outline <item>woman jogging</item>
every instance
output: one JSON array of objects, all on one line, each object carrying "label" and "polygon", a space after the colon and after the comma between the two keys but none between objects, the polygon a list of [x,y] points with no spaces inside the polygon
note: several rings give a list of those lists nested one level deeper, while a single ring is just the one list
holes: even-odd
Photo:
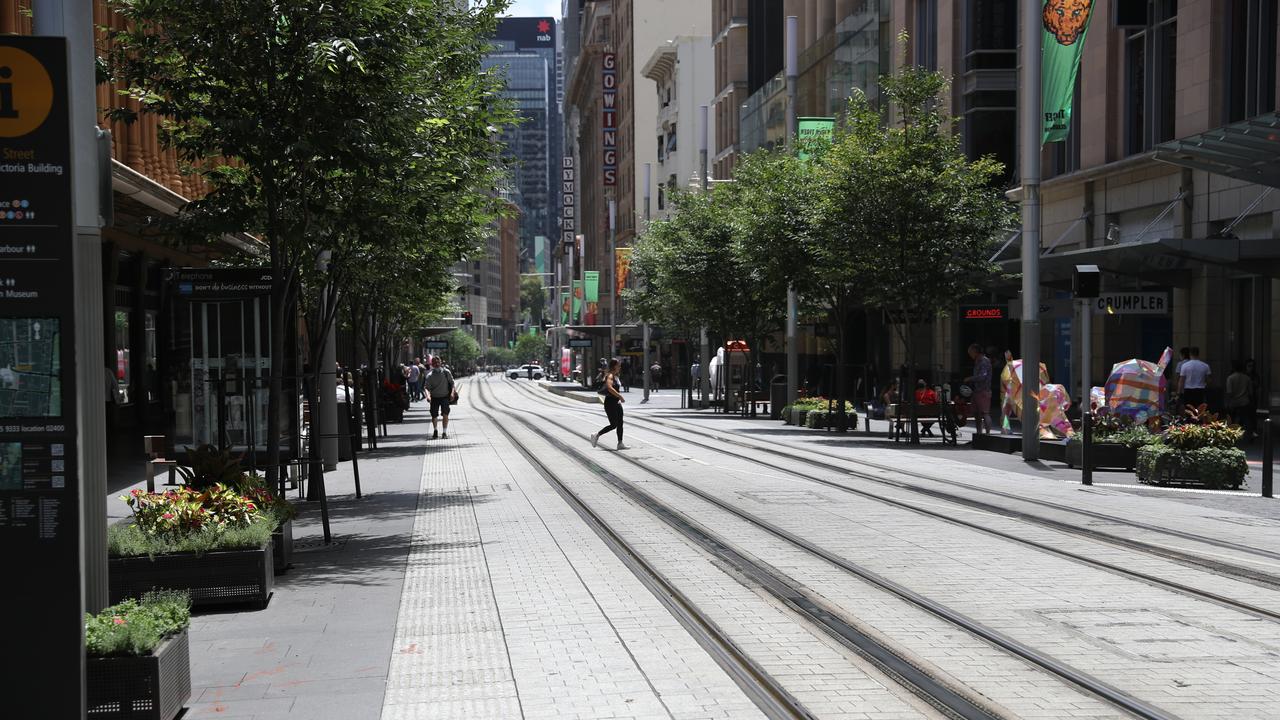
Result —
[{"label": "woman jogging", "polygon": [[596,447],[600,436],[612,430],[616,430],[618,442],[617,449],[622,450],[628,449],[623,443],[623,410],[621,406],[624,400],[619,390],[618,374],[620,369],[620,362],[616,359],[611,359],[599,391],[604,397],[605,410],[610,424],[591,436],[592,447]]}]

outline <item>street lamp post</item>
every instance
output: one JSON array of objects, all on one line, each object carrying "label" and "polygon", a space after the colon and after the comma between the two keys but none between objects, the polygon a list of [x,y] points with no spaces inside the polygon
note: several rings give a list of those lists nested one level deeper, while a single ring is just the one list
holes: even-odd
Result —
[{"label": "street lamp post", "polygon": [[616,203],[615,199],[610,199],[608,206],[608,220],[609,232],[608,255],[607,261],[610,265],[608,269],[610,280],[609,286],[610,292],[609,302],[610,306],[610,330],[607,357],[612,359],[616,348],[617,302],[617,288],[616,263],[615,259],[616,253]]},{"label": "street lamp post", "polygon": [[1023,2],[1021,33],[1021,91],[1019,95],[1021,128],[1022,242],[1022,308],[1021,347],[1023,375],[1022,390],[1022,450],[1024,462],[1039,460],[1039,413],[1038,409],[1040,350],[1039,300],[1040,208],[1041,95],[1042,25],[1039,2]]},{"label": "street lamp post", "polygon": [[[798,17],[793,15],[785,18],[785,72],[787,99],[786,110],[786,141],[789,149],[794,149],[796,143],[798,130],[797,88],[798,82],[798,50],[797,45]],[[787,404],[794,404],[798,396],[798,297],[793,284],[788,287],[787,298],[785,336],[787,376]]]},{"label": "street lamp post", "polygon": [[[710,384],[709,378],[710,358],[710,349],[707,328],[703,326],[700,333],[700,371],[699,375],[700,407],[705,408],[709,406]],[[702,193],[707,193],[709,188],[708,167],[708,106],[702,104],[699,108],[700,131],[699,136],[699,150]]]},{"label": "street lamp post", "polygon": [[[650,373],[649,369],[650,361],[649,351],[650,335],[650,326],[646,319],[642,324],[642,366],[641,371],[643,382],[643,394],[642,403],[648,402],[650,394]],[[644,176],[644,213],[645,229],[647,233],[650,216],[652,169],[652,163],[646,162]]]}]

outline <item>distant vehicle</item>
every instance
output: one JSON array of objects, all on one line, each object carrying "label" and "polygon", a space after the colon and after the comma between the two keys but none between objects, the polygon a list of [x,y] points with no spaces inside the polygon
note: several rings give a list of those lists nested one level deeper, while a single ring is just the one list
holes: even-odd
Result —
[{"label": "distant vehicle", "polygon": [[[527,364],[518,368],[512,369],[507,372],[507,377],[511,379],[527,378],[531,376],[535,380],[540,380],[544,378],[544,371],[539,365],[533,364]],[[529,374],[532,370],[532,375]]]}]

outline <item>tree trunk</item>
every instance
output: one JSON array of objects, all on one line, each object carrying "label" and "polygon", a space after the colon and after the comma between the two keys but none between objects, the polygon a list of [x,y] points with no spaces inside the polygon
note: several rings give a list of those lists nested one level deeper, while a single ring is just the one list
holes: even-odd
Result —
[{"label": "tree trunk", "polygon": [[836,425],[840,432],[844,432],[848,426],[846,406],[848,400],[847,379],[844,371],[847,361],[848,354],[847,341],[847,329],[849,312],[847,291],[842,290],[837,305],[837,351],[836,374],[837,396]]},{"label": "tree trunk", "polygon": [[909,409],[910,429],[909,444],[920,444],[920,439],[915,392],[916,382],[915,353],[912,324],[910,320],[910,310],[904,308],[903,320],[904,334],[904,353],[907,369],[903,392],[909,396],[907,401]]},{"label": "tree trunk", "polygon": [[270,350],[271,363],[269,379],[269,388],[267,422],[263,437],[265,442],[268,484],[283,493],[282,487],[284,480],[279,441],[281,418],[284,398],[283,383],[286,325],[286,308],[288,297],[288,281],[278,257],[278,251],[272,250],[271,327]]}]

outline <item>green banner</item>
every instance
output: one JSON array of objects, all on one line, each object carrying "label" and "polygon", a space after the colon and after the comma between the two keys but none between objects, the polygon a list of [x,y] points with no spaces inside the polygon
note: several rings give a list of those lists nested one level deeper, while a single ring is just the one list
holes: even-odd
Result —
[{"label": "green banner", "polygon": [[808,154],[802,149],[805,142],[820,141],[832,142],[835,120],[829,117],[802,117],[797,119],[797,138],[801,147],[798,157],[802,160],[808,160]]},{"label": "green banner", "polygon": [[590,303],[599,303],[599,271],[584,271],[585,283],[585,302]]},{"label": "green banner", "polygon": [[1094,0],[1045,0],[1042,12],[1043,29],[1042,38],[1042,103],[1043,117],[1042,144],[1063,141],[1069,134],[1075,85],[1086,34],[1091,19]]},{"label": "green banner", "polygon": [[540,328],[535,326],[528,327],[528,334],[531,336],[538,336],[539,334]]},{"label": "green banner", "polygon": [[570,314],[570,292],[561,292],[561,320],[560,325],[564,326],[569,324]]},{"label": "green banner", "polygon": [[579,323],[582,315],[583,295],[583,281],[575,279],[572,283],[573,301],[572,316],[575,323]]}]

